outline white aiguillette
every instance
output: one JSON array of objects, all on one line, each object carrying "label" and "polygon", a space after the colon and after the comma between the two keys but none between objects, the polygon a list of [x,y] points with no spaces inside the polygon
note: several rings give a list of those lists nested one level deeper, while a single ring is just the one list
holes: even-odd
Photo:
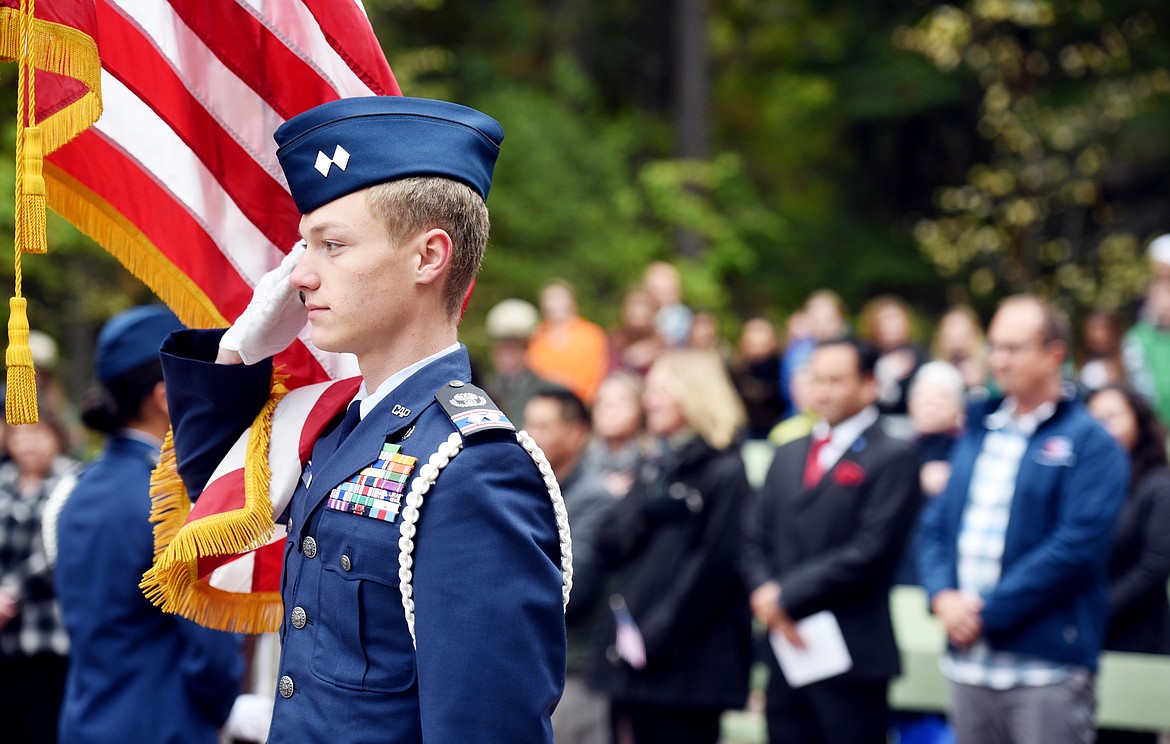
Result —
[{"label": "white aiguillette", "polygon": [[780,632],[769,632],[769,640],[785,678],[791,688],[797,688],[842,674],[852,669],[852,659],[835,615],[827,610],[811,615],[797,622],[797,628],[805,643],[805,649],[795,648]]}]

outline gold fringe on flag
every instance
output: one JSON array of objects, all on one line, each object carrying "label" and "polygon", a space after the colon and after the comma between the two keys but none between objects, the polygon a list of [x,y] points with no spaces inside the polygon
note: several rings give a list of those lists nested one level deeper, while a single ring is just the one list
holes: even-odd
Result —
[{"label": "gold fringe on flag", "polygon": [[[49,155],[97,121],[102,112],[101,89],[101,66],[96,44],[90,36],[74,27],[33,17],[20,9],[0,6],[0,61],[18,61],[26,50],[30,67],[77,80],[86,87],[86,93],[36,123],[43,136],[43,154]],[[29,42],[25,44],[21,26],[27,20]]]},{"label": "gold fringe on flag", "polygon": [[272,417],[278,403],[287,392],[281,378],[273,381],[271,396],[249,429],[244,471],[245,505],[241,509],[205,516],[187,524],[191,501],[178,473],[172,435],[168,434],[159,464],[152,475],[151,486],[152,508],[150,518],[154,525],[155,563],[144,575],[140,585],[147,599],[167,612],[178,614],[207,627],[233,632],[258,633],[276,631],[283,616],[280,594],[276,592],[237,593],[218,590],[198,576],[198,558],[243,553],[263,546],[271,539],[274,527],[270,494],[271,472],[269,463]]},{"label": "gold fringe on flag", "polygon": [[176,314],[184,325],[193,328],[208,328],[225,327],[231,324],[219,311],[203,289],[181,270],[136,226],[104,199],[51,162],[46,162],[44,171],[50,203],[55,211],[107,250],[134,276],[151,288]]}]

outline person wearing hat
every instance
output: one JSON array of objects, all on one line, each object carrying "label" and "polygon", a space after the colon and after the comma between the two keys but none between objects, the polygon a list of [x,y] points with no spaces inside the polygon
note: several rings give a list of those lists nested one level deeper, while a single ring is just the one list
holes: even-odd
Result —
[{"label": "person wearing hat", "polygon": [[485,318],[485,328],[491,340],[491,370],[484,382],[484,386],[510,420],[520,420],[528,402],[539,391],[551,384],[546,380],[537,376],[528,365],[525,357],[531,336],[539,320],[539,311],[530,302],[517,298],[509,298],[498,303],[489,310]]},{"label": "person wearing hat", "polygon": [[[107,436],[104,451],[77,476],[76,483],[57,490],[47,508],[44,526],[46,548],[55,563],[55,579],[64,620],[73,648],[59,724],[61,742],[185,741],[214,743],[237,698],[242,667],[238,640],[230,634],[211,630],[156,608],[138,591],[138,581],[153,559],[153,536],[150,521],[150,477],[170,422],[158,351],[167,334],[182,327],[175,315],[162,305],[134,307],[109,320],[98,335],[95,372],[100,386],[89,392],[82,413],[85,425]],[[234,712],[238,722],[250,704],[266,725],[265,701],[251,699]]]},{"label": "person wearing hat", "polygon": [[[271,357],[292,342],[308,320],[316,348],[355,354],[361,378],[295,389],[283,398],[272,415],[270,453],[301,449],[286,508],[279,493],[271,493],[276,528],[287,533],[284,551],[282,647],[271,741],[552,743],[550,717],[565,684],[565,607],[571,575],[567,519],[552,470],[526,433],[519,433],[484,391],[472,386],[467,349],[457,342],[457,323],[488,239],[487,195],[503,132],[498,123],[478,111],[447,102],[399,97],[367,97],[329,102],[288,120],[276,131],[277,153],[301,216],[302,243],[258,285],[250,305],[229,330],[173,333],[162,349],[179,471],[190,495],[199,497],[218,464],[267,403],[273,370]],[[311,407],[307,421],[286,446],[282,415],[300,406]]]}]

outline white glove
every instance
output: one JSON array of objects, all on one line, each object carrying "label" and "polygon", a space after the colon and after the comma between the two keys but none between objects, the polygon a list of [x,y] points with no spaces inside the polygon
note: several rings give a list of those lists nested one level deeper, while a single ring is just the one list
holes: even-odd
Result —
[{"label": "white glove", "polygon": [[222,728],[221,733],[225,738],[261,743],[267,741],[271,719],[273,714],[274,701],[268,697],[255,694],[241,694],[235,700],[227,720]]},{"label": "white glove", "polygon": [[253,364],[284,350],[294,341],[307,322],[307,310],[296,291],[290,286],[289,278],[305,249],[305,241],[300,241],[290,251],[277,268],[265,274],[256,286],[252,299],[245,310],[221,339],[220,349],[238,353],[246,364]]}]

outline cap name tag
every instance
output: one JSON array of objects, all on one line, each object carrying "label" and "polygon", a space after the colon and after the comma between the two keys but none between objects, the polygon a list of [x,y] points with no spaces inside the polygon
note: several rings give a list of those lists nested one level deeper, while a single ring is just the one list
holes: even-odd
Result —
[{"label": "cap name tag", "polygon": [[333,489],[327,499],[327,508],[395,523],[399,512],[407,481],[418,459],[400,454],[401,445],[384,443],[380,455],[376,461]]}]

